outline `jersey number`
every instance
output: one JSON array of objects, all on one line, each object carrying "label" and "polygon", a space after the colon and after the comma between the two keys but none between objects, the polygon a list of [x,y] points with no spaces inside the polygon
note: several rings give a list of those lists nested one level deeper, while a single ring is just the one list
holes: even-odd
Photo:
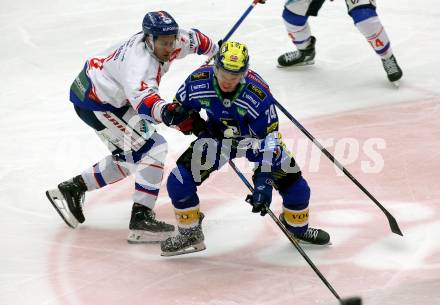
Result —
[{"label": "jersey number", "polygon": [[273,120],[277,119],[277,115],[276,113],[275,106],[272,104],[265,112],[266,115],[268,119],[267,123],[270,124],[272,120]]}]

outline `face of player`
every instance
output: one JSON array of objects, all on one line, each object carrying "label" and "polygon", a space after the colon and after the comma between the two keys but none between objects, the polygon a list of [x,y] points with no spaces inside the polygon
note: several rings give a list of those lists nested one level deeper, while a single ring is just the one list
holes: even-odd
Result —
[{"label": "face of player", "polygon": [[154,41],[154,53],[159,60],[165,62],[169,60],[172,54],[176,47],[176,38],[178,38],[174,35],[170,35],[166,36],[158,36]]},{"label": "face of player", "polygon": [[230,73],[219,68],[216,74],[217,79],[220,89],[224,92],[231,92],[235,91],[243,75],[242,73],[238,74],[236,74]]}]

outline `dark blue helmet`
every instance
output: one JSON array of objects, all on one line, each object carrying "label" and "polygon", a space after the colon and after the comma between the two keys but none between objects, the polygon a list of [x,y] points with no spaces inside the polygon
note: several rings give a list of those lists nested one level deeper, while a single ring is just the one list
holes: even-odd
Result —
[{"label": "dark blue helmet", "polygon": [[142,23],[143,31],[146,36],[151,35],[155,37],[162,35],[177,35],[179,29],[178,25],[172,16],[168,13],[164,11],[157,11],[155,12],[148,12],[145,16]]}]

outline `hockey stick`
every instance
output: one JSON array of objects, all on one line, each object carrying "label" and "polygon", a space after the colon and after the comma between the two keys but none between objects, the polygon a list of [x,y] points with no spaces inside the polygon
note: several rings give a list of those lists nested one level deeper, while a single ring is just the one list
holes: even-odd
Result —
[{"label": "hockey stick", "polygon": [[[331,285],[315,265],[301,247],[298,242],[291,234],[282,222],[279,220],[268,206],[265,206],[266,210],[272,219],[278,226],[289,240],[318,276],[336,298],[337,298],[341,305],[361,305],[362,303],[361,298],[357,297],[342,299]],[[236,166],[232,160],[229,160],[229,164],[242,181],[247,187],[253,193],[253,188],[251,184]]]},{"label": "hockey stick", "polygon": [[[244,20],[258,3],[260,3],[260,1],[258,0],[253,0],[253,1],[249,7],[246,10],[240,17],[237,21],[229,31],[226,35],[221,41],[224,42],[228,40],[241,24]],[[215,56],[216,55],[212,55],[205,63],[205,64],[209,64],[211,61]]]},{"label": "hockey stick", "polygon": [[290,120],[298,128],[320,149],[322,153],[326,156],[359,188],[380,208],[387,218],[392,232],[399,235],[403,236],[403,235],[396,220],[393,215],[386,210],[383,205],[379,203],[379,202],[348,170],[325,148],[316,139],[282,106],[279,102],[275,100],[275,104]]},{"label": "hockey stick", "polygon": [[252,3],[246,10],[226,35],[223,39],[223,41],[227,41],[232,35],[240,25],[247,16],[252,10],[260,1],[258,0],[254,0]]}]

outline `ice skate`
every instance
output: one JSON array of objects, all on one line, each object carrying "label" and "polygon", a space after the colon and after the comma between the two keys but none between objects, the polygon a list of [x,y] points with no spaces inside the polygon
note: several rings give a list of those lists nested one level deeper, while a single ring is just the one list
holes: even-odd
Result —
[{"label": "ice skate", "polygon": [[174,226],[161,221],[155,220],[155,213],[151,209],[140,204],[133,204],[132,212],[129,226],[130,232],[127,241],[130,243],[158,243],[166,239],[172,235],[175,229]]},{"label": "ice skate", "polygon": [[316,39],[313,35],[311,38],[310,45],[306,49],[302,50],[297,50],[286,53],[278,57],[278,67],[282,68],[286,67],[295,66],[299,66],[310,65],[314,64],[315,50]]},{"label": "ice skate", "polygon": [[399,81],[402,77],[403,73],[397,62],[397,61],[393,54],[392,56],[386,59],[381,59],[385,71],[390,82],[397,87],[399,87],[400,83]]},{"label": "ice skate", "polygon": [[202,251],[206,249],[204,241],[204,235],[202,231],[201,225],[204,215],[200,212],[200,221],[198,226],[194,228],[184,229],[186,228],[179,228],[179,232],[176,236],[170,237],[161,243],[162,256],[173,256],[185,254]]},{"label": "ice skate", "polygon": [[59,184],[57,189],[50,190],[46,191],[46,195],[49,200],[58,213],[68,226],[72,228],[76,228],[80,222],[81,224],[86,220],[83,214],[82,207],[87,189],[87,187],[84,182],[81,176],[76,176],[74,178]]},{"label": "ice skate", "polygon": [[[304,234],[300,235],[291,234],[301,243],[307,244],[322,245],[331,245],[330,239],[330,235],[325,231],[321,229],[317,229],[310,227],[308,227],[308,228]],[[282,212],[279,216],[280,221],[286,226],[287,226],[287,224],[284,219],[283,213]]]}]

